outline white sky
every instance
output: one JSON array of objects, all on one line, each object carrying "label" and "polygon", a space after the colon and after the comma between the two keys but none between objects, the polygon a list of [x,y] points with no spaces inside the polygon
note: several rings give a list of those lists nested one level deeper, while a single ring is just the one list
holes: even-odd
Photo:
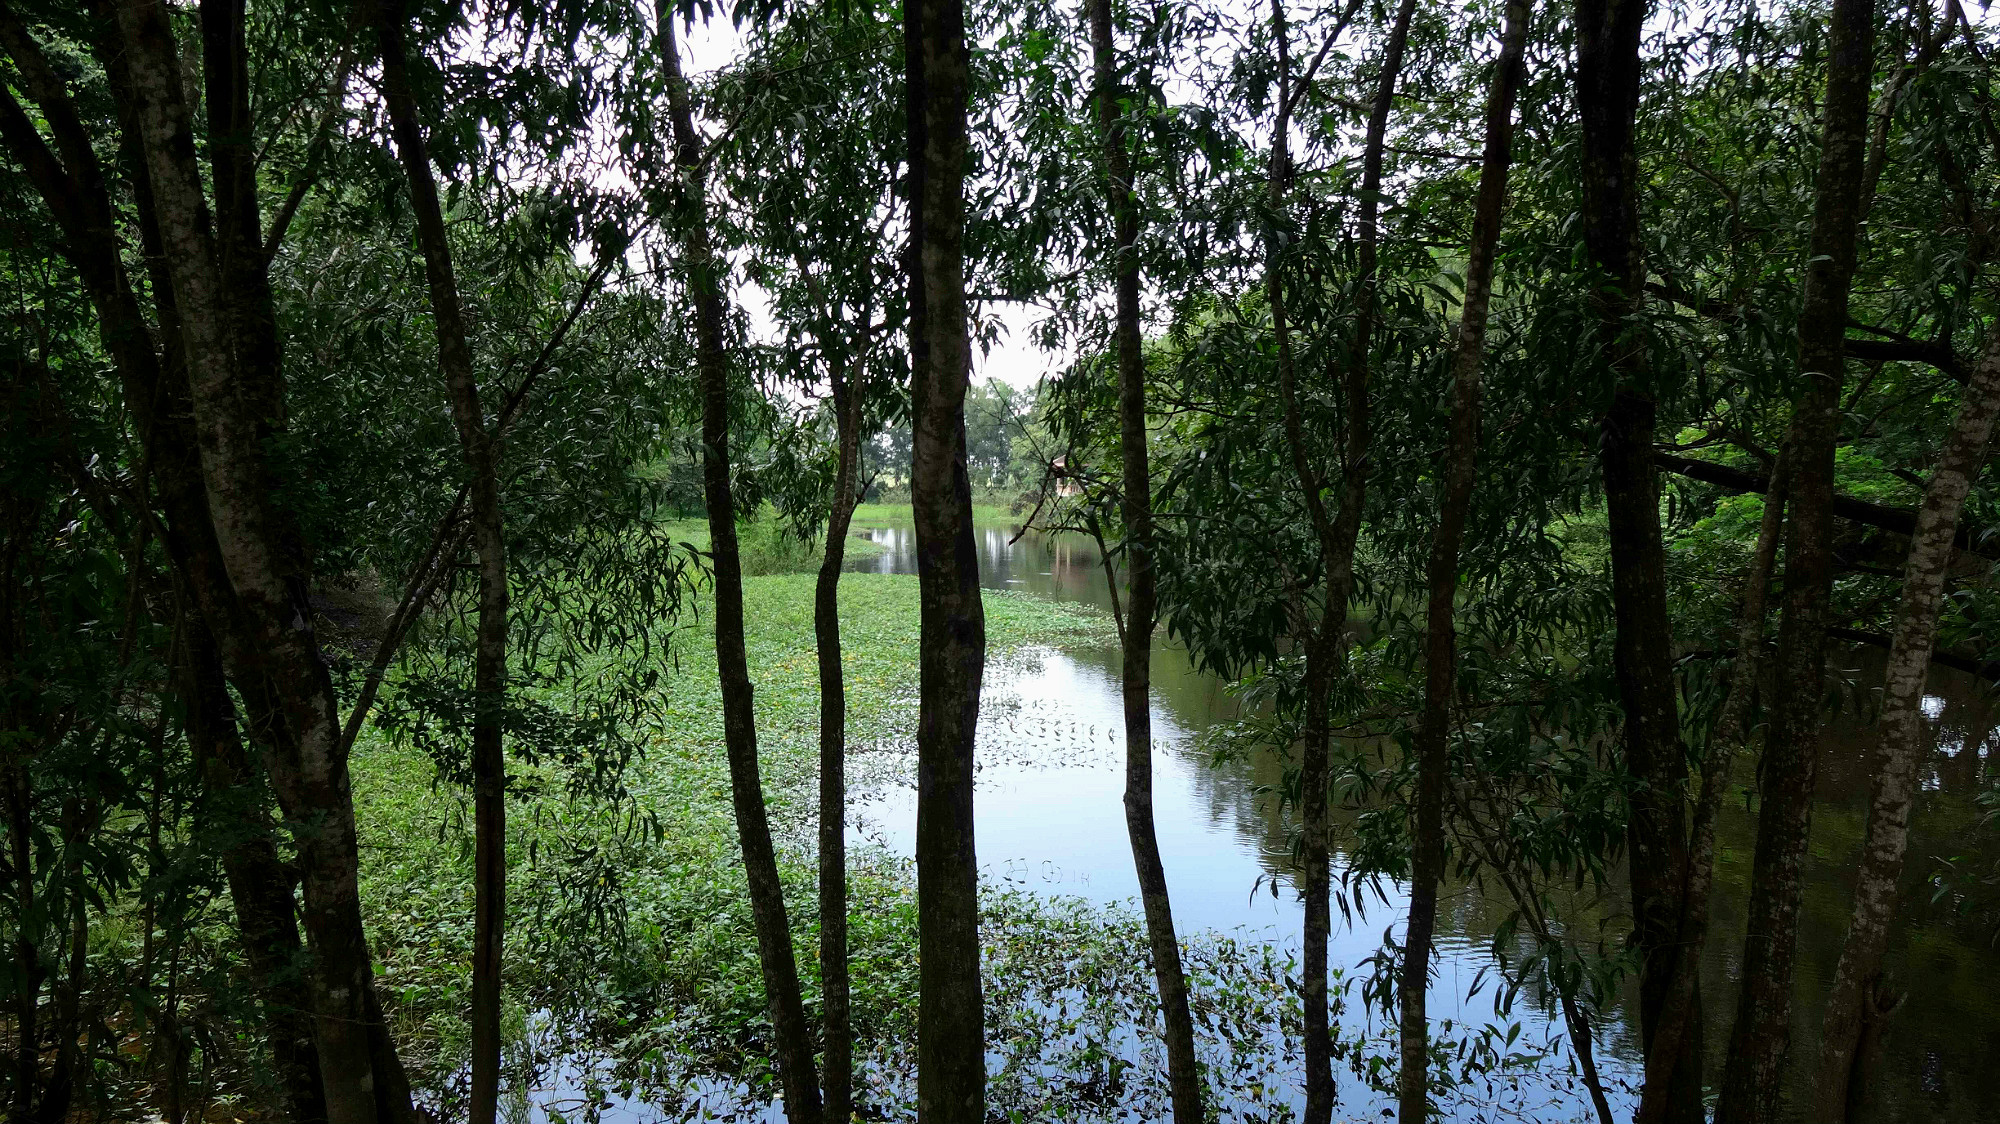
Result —
[{"label": "white sky", "polygon": [[[1004,327],[994,348],[982,358],[975,347],[975,380],[998,379],[1021,389],[1032,387],[1044,376],[1068,365],[1069,355],[1044,351],[1033,344],[1031,333],[1039,315],[1019,305],[990,304],[975,308],[976,314],[999,322]],[[683,62],[690,77],[722,70],[737,60],[742,50],[743,37],[727,18],[718,17],[685,30],[682,40]],[[761,336],[775,335],[762,291],[740,280],[735,293],[751,320],[752,331]]]}]

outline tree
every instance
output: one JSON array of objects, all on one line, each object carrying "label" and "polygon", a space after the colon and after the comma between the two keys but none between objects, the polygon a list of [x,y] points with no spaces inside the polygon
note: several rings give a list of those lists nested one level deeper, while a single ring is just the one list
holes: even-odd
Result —
[{"label": "tree", "polygon": [[1785,455],[1789,474],[1783,610],[1776,667],[1779,694],[1764,744],[1757,841],[1738,1005],[1716,1118],[1723,1124],[1754,1124],[1777,1119],[1789,1037],[1798,912],[1803,891],[1801,875],[1815,781],[1832,580],[1830,516],[1844,379],[1850,284],[1855,270],[1874,58],[1873,0],[1839,0],[1833,10],[1811,244],[1798,326],[1800,393]]},{"label": "tree", "polygon": [[1943,587],[1954,556],[1953,543],[1965,499],[1987,451],[1996,416],[2000,416],[2000,335],[1994,335],[1966,388],[1954,426],[1928,483],[1909,550],[1895,630],[1885,670],[1879,754],[1849,929],[1829,990],[1823,1024],[1815,1105],[1818,1118],[1836,1124],[1861,1115],[1882,1023],[1900,1000],[1892,996],[1880,977],[1900,873],[1908,845],[1910,812],[1922,755],[1922,707],[1927,675],[1938,630]]},{"label": "tree", "polygon": [[[1658,406],[1649,384],[1643,342],[1635,337],[1646,271],[1638,212],[1637,114],[1642,70],[1638,49],[1647,6],[1641,0],[1579,0],[1577,7],[1577,99],[1583,143],[1583,236],[1596,276],[1597,347],[1607,376],[1609,404],[1602,416],[1599,454],[1608,517],[1617,633],[1616,665],[1624,722],[1621,745],[1636,785],[1629,806],[1628,854],[1632,880],[1634,943],[1641,958],[1641,1039],[1650,1044],[1673,968],[1680,905],[1676,873],[1685,867],[1685,816],[1680,792],[1685,766],[1672,664],[1673,635],[1667,608],[1657,472],[1652,460]],[[1692,1121],[1701,1115],[1700,1042],[1695,1035],[1676,1069],[1671,1120]]]},{"label": "tree", "polygon": [[336,700],[304,599],[309,582],[295,523],[275,494],[284,466],[271,463],[271,438],[282,431],[284,385],[268,280],[269,262],[252,165],[250,71],[242,5],[221,0],[202,6],[203,77],[211,173],[206,185],[195,163],[194,121],[168,10],[145,0],[97,9],[79,28],[102,60],[119,114],[119,139],[134,159],[138,227],[163,260],[152,293],[166,353],[154,353],[138,299],[118,257],[114,214],[76,101],[11,8],[3,14],[9,56],[24,75],[58,148],[54,153],[9,97],[7,144],[32,174],[44,203],[72,233],[67,250],[89,283],[100,324],[120,367],[128,406],[152,420],[156,469],[180,546],[175,560],[266,749],[266,767],[297,846],[303,886],[302,917],[314,953],[309,977],[318,1063],[329,1122],[347,1124],[410,1118],[408,1085],[380,1014],[358,901],[354,814]]},{"label": "tree", "polygon": [[406,17],[396,0],[383,0],[376,17],[385,99],[398,154],[405,169],[426,270],[439,359],[464,460],[479,575],[472,762],[475,791],[475,923],[472,1004],[471,1122],[490,1124],[496,1117],[500,1079],[502,958],[504,945],[506,872],[506,768],[502,723],[507,700],[509,582],[497,454],[498,436],[489,428],[464,320],[443,213],[410,80],[404,40]]},{"label": "tree", "polygon": [[[1415,3],[1406,0],[1397,8],[1384,48],[1364,144],[1359,199],[1357,316],[1342,375],[1347,407],[1342,496],[1337,520],[1326,511],[1324,485],[1312,463],[1299,396],[1281,264],[1283,243],[1276,224],[1287,209],[1292,171],[1288,132],[1294,105],[1313,79],[1313,66],[1293,84],[1283,0],[1272,0],[1272,31],[1277,54],[1277,90],[1268,191],[1274,227],[1268,236],[1271,262],[1266,280],[1286,446],[1318,545],[1318,562],[1325,579],[1321,606],[1306,638],[1300,789],[1302,821],[1300,851],[1305,907],[1301,996],[1305,1014],[1306,1121],[1318,1124],[1330,1119],[1334,1100],[1328,1020],[1327,961],[1330,924],[1330,878],[1327,827],[1331,693],[1344,650],[1348,605],[1354,589],[1354,555],[1366,501],[1369,437],[1369,364],[1376,307],[1377,216],[1386,130]],[[1345,26],[1345,17],[1324,42],[1320,58]],[[1427,978],[1427,967],[1419,964],[1420,979]]]},{"label": "tree", "polygon": [[985,1058],[974,826],[974,746],[985,653],[984,613],[978,579],[966,454],[964,403],[971,361],[965,283],[964,225],[969,77],[963,0],[915,0],[904,12],[910,222],[909,317],[912,406],[912,503],[917,535],[921,610],[917,850],[921,971],[918,1029],[918,1112],[926,1124],[980,1124],[984,1117]]},{"label": "tree", "polygon": [[1530,18],[1529,0],[1510,0],[1487,102],[1484,144],[1460,316],[1450,366],[1452,381],[1450,435],[1443,473],[1438,523],[1428,559],[1423,704],[1414,741],[1418,773],[1415,856],[1412,866],[1411,913],[1406,932],[1401,980],[1402,1050],[1399,1080],[1400,1118],[1405,1124],[1420,1124],[1429,1117],[1429,1040],[1425,996],[1438,889],[1445,872],[1445,812],[1456,660],[1453,614],[1458,591],[1461,543],[1476,481],[1481,419],[1481,370],[1497,249],[1510,169],[1514,103],[1525,69],[1524,54]]},{"label": "tree", "polygon": [[[809,467],[781,501],[801,535],[822,534],[824,547],[814,586],[814,623],[820,707],[818,815],[819,960],[824,1031],[822,1086],[825,1118],[845,1122],[854,1114],[852,1009],[848,937],[846,690],[840,617],[840,583],[853,511],[861,499],[864,440],[906,405],[897,364],[884,346],[900,323],[903,304],[893,284],[898,255],[889,230],[902,151],[901,120],[885,90],[894,72],[872,59],[884,53],[894,27],[882,17],[855,13],[831,28],[809,20],[765,29],[738,82],[726,82],[718,92],[751,128],[740,129],[721,171],[729,196],[740,203],[740,238],[752,251],[751,276],[771,296],[774,316],[787,330],[780,370],[794,373],[801,390],[823,396],[832,429],[807,423],[788,435],[808,443]],[[823,60],[855,54],[871,58],[864,66],[826,66]]]},{"label": "tree", "polygon": [[[1089,7],[1097,123],[1114,241],[1116,306],[1113,333],[1117,376],[1122,486],[1123,553],[1127,593],[1120,622],[1121,686],[1126,747],[1125,816],[1140,888],[1155,979],[1162,1006],[1174,1116],[1182,1124],[1206,1119],[1186,981],[1154,822],[1150,658],[1157,613],[1157,585],[1153,569],[1152,496],[1138,251],[1139,219],[1126,120],[1145,109],[1121,89],[1111,0],[1093,0]],[[1116,576],[1106,555],[1107,577],[1116,604]]]},{"label": "tree", "polygon": [[768,1006],[776,1036],[779,1067],[789,1113],[807,1124],[820,1119],[820,1096],[787,915],[773,847],[758,760],[753,694],[745,646],[741,572],[731,474],[731,361],[725,338],[724,263],[713,250],[707,213],[706,170],[711,153],[695,126],[673,28],[674,9],[663,0],[656,8],[658,48],[669,101],[678,189],[672,200],[684,257],[687,291],[693,305],[696,358],[700,376],[702,464],[715,602],[715,633],[733,803],[751,899]]}]

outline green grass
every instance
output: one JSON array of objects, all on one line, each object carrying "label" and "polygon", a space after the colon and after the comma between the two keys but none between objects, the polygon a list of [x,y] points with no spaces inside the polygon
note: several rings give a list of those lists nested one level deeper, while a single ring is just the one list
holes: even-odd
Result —
[{"label": "green grass", "polygon": [[[866,503],[858,505],[854,513],[853,526],[859,528],[912,525],[913,519],[911,504],[904,503]],[[972,506],[975,525],[1016,525],[1025,518],[1025,513],[1014,513],[1009,505],[996,503],[977,503]]]},{"label": "green grass", "polygon": [[[816,572],[823,557],[823,539],[803,541],[788,530],[776,510],[766,503],[756,514],[738,522],[739,559],[744,575],[750,577]],[[710,548],[710,531],[705,519],[676,519],[663,523],[664,529],[675,539],[703,551]],[[868,540],[849,537],[844,548],[844,556],[849,560],[879,555],[884,548]]]}]

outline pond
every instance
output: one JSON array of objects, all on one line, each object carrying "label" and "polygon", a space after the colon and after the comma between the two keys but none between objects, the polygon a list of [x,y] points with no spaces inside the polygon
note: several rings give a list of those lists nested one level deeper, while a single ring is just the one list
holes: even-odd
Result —
[{"label": "pond", "polygon": [[[1927,879],[1942,858],[1968,853],[1983,836],[1989,864],[1993,837],[1973,799],[2000,779],[2000,731],[1989,691],[1969,675],[1938,669],[1925,705],[1933,736],[1889,961],[1894,985],[1908,994],[1888,1036],[1880,1077],[1883,1118],[1949,1124],[1990,1124],[2000,1113],[2000,953],[1994,932],[1934,904]],[[1119,652],[1109,643],[1082,643],[998,662],[989,669],[980,722],[975,834],[982,867],[994,884],[1103,903],[1132,902],[1138,893],[1122,811],[1123,763]],[[1153,650],[1156,827],[1182,939],[1208,931],[1295,951],[1301,916],[1291,858],[1292,825],[1267,794],[1284,769],[1275,752],[1217,763],[1201,735],[1236,716],[1235,698],[1161,634]],[[1865,717],[1845,716],[1826,727],[1800,936],[1791,1089],[1806,1087],[1816,1056],[1819,1001],[1843,942],[1869,790],[1874,731]],[[1702,979],[1711,1083],[1718,1076],[1733,1013],[1755,832],[1754,809],[1744,797],[1728,805],[1719,823],[1717,893]],[[1437,971],[1430,996],[1431,1018],[1477,1029],[1494,1020],[1492,935],[1510,911],[1507,903],[1464,885],[1447,887],[1440,904]],[[1108,608],[1105,576],[1096,546],[1086,538],[977,528],[983,585]],[[1463,1100],[1449,1110],[1448,1119],[1595,1120],[1575,1078],[1560,1021],[1523,997],[1507,1018],[1521,1024],[1523,1047],[1554,1043],[1551,1056],[1500,1100]],[[1407,900],[1401,887],[1384,881],[1347,923],[1336,913],[1329,966],[1356,978],[1402,923]],[[1617,1119],[1630,1119],[1641,1065],[1630,987],[1597,1018],[1594,1051]],[[858,793],[851,833],[909,856],[914,853],[914,786],[891,784]],[[852,572],[915,573],[914,532],[905,525],[857,530],[880,550],[849,559]],[[526,1119],[542,1124],[594,1082],[580,1059],[541,1074]],[[782,1105],[747,1103],[741,1090],[721,1081],[683,1092],[722,1119],[783,1121]],[[1390,1102],[1340,1073],[1339,1120],[1381,1119]],[[1840,651],[1837,663],[1864,696],[1880,684],[1879,652]],[[646,1100],[592,1093],[601,1120],[656,1120]],[[1613,887],[1609,902],[1582,906],[1580,920],[1616,919],[1623,887]],[[1364,1004],[1348,1004],[1347,1030],[1367,1031]],[[1298,1081],[1280,1063],[1271,1079]],[[1753,780],[1746,761],[1738,784]]]},{"label": "pond", "polygon": [[[1915,817],[1904,899],[1889,961],[1894,983],[1909,995],[1890,1032],[1881,1078],[1887,1118],[1970,1124],[1997,1119],[2000,1102],[2000,954],[1991,931],[1931,907],[1927,878],[1940,858],[1960,854],[1978,829],[1974,797],[1996,781],[1997,718],[1983,683],[1939,668],[1926,703],[1935,743]],[[995,881],[1103,901],[1133,900],[1138,893],[1122,813],[1122,710],[1115,645],[1055,649],[991,675],[980,729],[976,827],[981,864]],[[1291,863],[1290,826],[1261,791],[1281,775],[1276,758],[1215,765],[1199,735],[1236,712],[1221,680],[1198,672],[1162,632],[1153,659],[1157,826],[1180,932],[1233,930],[1295,946],[1300,914]],[[1827,727],[1800,939],[1793,1088],[1803,1087],[1816,1052],[1819,1000],[1840,950],[1851,900],[1851,877],[1869,794],[1870,724],[1850,716]],[[1754,808],[1738,799],[1720,820],[1714,930],[1706,951],[1703,980],[1710,1064],[1718,1073],[1733,1011],[1755,830]],[[978,529],[982,583],[990,587],[1108,606],[1104,571],[1095,545],[1081,536],[1052,536],[989,525]],[[1489,940],[1508,907],[1459,886],[1440,905],[1438,972],[1430,999],[1433,1019],[1493,1020],[1492,989],[1468,998],[1475,980],[1493,964]],[[1336,916],[1331,963],[1351,973],[1381,947],[1385,930],[1400,928],[1406,901],[1399,887],[1386,886],[1349,925]],[[1640,1061],[1636,1032],[1623,1001],[1605,1013],[1595,1050],[1619,1118],[1629,1118]],[[879,793],[866,807],[859,830],[910,854],[914,845],[914,793],[906,788]],[[849,567],[869,572],[914,573],[914,533],[905,526],[857,531],[883,548]],[[1536,1119],[1584,1118],[1588,1105],[1555,1087],[1526,1110]],[[1839,654],[1863,687],[1879,685],[1879,654],[1865,649]],[[1548,1016],[1523,1006],[1514,1013],[1536,1041],[1560,1033]],[[1380,1106],[1362,1089],[1343,1089],[1342,1113],[1374,1115]]]}]

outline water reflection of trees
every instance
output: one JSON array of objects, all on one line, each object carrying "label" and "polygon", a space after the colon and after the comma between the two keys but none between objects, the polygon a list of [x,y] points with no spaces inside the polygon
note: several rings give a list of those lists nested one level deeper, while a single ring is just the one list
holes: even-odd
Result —
[{"label": "water reflection of trees", "polygon": [[[1885,1045],[1884,1104],[1896,1118],[1924,1118],[1941,1124],[1988,1119],[2000,1093],[2000,998],[2000,953],[1989,919],[1961,917],[1949,901],[1934,904],[1930,881],[1943,857],[1964,856],[1978,869],[1990,868],[2000,855],[2000,834],[1982,824],[1978,795],[2000,783],[2000,711],[1983,681],[1940,667],[1932,672],[1934,748],[1926,764],[1887,967],[1909,998]],[[1851,873],[1864,828],[1875,744],[1872,705],[1880,674],[1880,652],[1864,649],[1843,654],[1850,690],[1826,725],[1800,933],[1792,1055],[1801,1082],[1816,1051],[1824,984],[1838,958],[1852,901]],[[1199,738],[1161,746],[1190,765],[1197,808],[1211,828],[1225,833],[1289,894],[1296,894],[1291,857],[1296,825],[1271,794],[1284,779],[1282,757],[1269,751],[1217,761]],[[1749,795],[1756,762],[1745,758],[1732,799],[1720,817],[1713,928],[1703,964],[1703,1006],[1714,1020],[1705,1045],[1718,1073],[1735,989],[1756,827]],[[1032,534],[1012,543],[1010,530],[982,530],[982,575],[987,584],[1104,606],[1104,575],[1095,545],[1072,535],[1056,541]],[[1164,642],[1153,671],[1157,705],[1180,728],[1197,733],[1234,714],[1234,702],[1218,679],[1197,672]],[[1504,896],[1457,885],[1438,917],[1441,940],[1460,949],[1485,949],[1513,906]],[[1619,886],[1603,897],[1578,897],[1570,901],[1572,932],[1613,941],[1623,936]],[[1624,1012],[1634,995],[1614,996],[1601,1023],[1609,1054],[1630,1061],[1639,1055]],[[1395,920],[1396,907],[1367,896],[1355,931],[1376,934]],[[1116,678],[1115,651],[1073,653]],[[1352,829],[1351,810],[1335,829]]]},{"label": "water reflection of trees", "polygon": [[[1934,745],[1912,826],[1911,861],[1903,876],[1901,915],[1888,962],[1897,985],[1908,994],[1905,1011],[1886,1045],[1885,1106],[1941,1121],[1980,1120],[2000,1101],[2000,1074],[1991,1062],[2000,1055],[2000,955],[1989,920],[1962,916],[1947,903],[1933,904],[1931,881],[1939,858],[1967,854],[1977,868],[1989,868],[2000,854],[1996,833],[1982,823],[1977,797],[2000,782],[1995,700],[1982,681],[1944,668],[1933,673]],[[1853,654],[1854,680],[1864,686],[1826,725],[1801,928],[1792,1057],[1803,1081],[1816,1051],[1824,985],[1838,958],[1852,901],[1852,870],[1864,830],[1876,738],[1866,693],[1879,678],[1879,657],[1866,651]],[[1216,761],[1197,744],[1173,749],[1199,769],[1197,787],[1203,806],[1260,858],[1266,872],[1292,886],[1291,845],[1297,825],[1269,794],[1283,781],[1283,757],[1270,751]],[[1747,803],[1755,762],[1744,760],[1735,798],[1720,820],[1714,935],[1706,951],[1703,978],[1704,1008],[1721,1020],[1732,1010],[1756,828],[1754,807]],[[1504,896],[1458,884],[1438,925],[1458,945],[1485,947],[1513,907]],[[1572,899],[1572,930],[1594,941],[1601,930],[1611,941],[1623,936],[1623,918],[1611,912],[1624,897],[1614,892]],[[1611,1053],[1629,1060],[1638,1058],[1638,1044],[1624,1015],[1636,994],[1615,996],[1603,1024]],[[1707,1037],[1711,1063],[1720,1066],[1727,1025],[1715,1025]]]}]

